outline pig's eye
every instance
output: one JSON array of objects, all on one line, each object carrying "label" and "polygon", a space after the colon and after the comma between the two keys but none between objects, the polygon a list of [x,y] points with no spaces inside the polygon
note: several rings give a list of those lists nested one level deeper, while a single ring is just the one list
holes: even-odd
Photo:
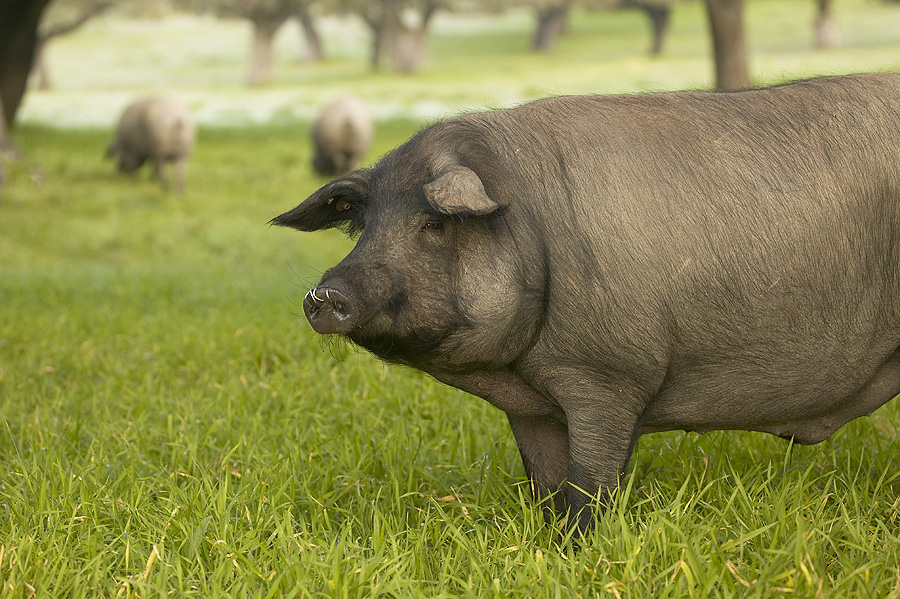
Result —
[{"label": "pig's eye", "polygon": [[441,221],[434,220],[436,221],[429,221],[425,222],[422,226],[422,231],[440,231],[443,229],[444,223]]}]

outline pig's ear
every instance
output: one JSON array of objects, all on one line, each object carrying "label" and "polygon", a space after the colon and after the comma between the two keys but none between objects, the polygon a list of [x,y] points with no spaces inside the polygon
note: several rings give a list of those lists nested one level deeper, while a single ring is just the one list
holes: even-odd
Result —
[{"label": "pig's ear", "polygon": [[285,226],[304,231],[312,231],[334,227],[342,228],[351,233],[362,228],[363,222],[363,209],[369,194],[369,179],[366,171],[356,171],[334,180],[320,188],[295,208],[276,217],[269,222],[273,225]]},{"label": "pig's ear", "polygon": [[501,207],[498,203],[489,198],[481,180],[475,172],[465,166],[454,166],[442,172],[434,179],[424,184],[422,189],[426,200],[433,209],[442,214],[460,216],[480,216],[492,213]]}]

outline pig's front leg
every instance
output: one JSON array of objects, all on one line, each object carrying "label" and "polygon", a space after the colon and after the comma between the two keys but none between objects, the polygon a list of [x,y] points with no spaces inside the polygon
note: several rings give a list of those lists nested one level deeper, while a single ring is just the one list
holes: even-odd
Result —
[{"label": "pig's front leg", "polygon": [[[568,433],[568,455],[566,496],[570,520],[584,535],[591,527],[594,518],[588,504],[597,499],[601,508],[622,477],[640,431],[638,406],[642,405],[637,395],[628,393],[618,386],[599,388],[585,385],[580,387],[578,395],[568,395],[560,402],[566,414]],[[594,393],[586,395],[586,389],[595,389]]]},{"label": "pig's front leg", "polygon": [[534,497],[543,503],[545,509],[553,508],[560,513],[565,512],[565,491],[561,488],[566,478],[569,452],[568,433],[564,418],[552,415],[536,416],[506,413],[521,455],[526,474],[530,480]]},{"label": "pig's front leg", "polygon": [[569,451],[566,418],[560,407],[536,391],[512,371],[503,370],[465,374],[438,373],[434,376],[443,382],[480,397],[505,412],[517,443],[527,475],[532,483],[532,490],[536,498],[545,501],[553,494],[553,507],[560,512],[564,512],[565,494],[561,487],[566,477]]}]

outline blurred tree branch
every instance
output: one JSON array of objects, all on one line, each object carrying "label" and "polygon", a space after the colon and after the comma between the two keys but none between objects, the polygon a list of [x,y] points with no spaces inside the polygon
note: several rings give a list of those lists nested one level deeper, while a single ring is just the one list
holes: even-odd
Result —
[{"label": "blurred tree branch", "polygon": [[69,34],[83,25],[92,18],[108,10],[116,4],[115,0],[54,0],[45,11],[39,25],[32,70],[38,78],[37,87],[41,89],[49,89],[52,85],[46,62],[46,49],[49,42],[54,38]]}]

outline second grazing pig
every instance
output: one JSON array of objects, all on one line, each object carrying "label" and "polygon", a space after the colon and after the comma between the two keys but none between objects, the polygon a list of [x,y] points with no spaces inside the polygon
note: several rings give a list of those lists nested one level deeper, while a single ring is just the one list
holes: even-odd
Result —
[{"label": "second grazing pig", "polygon": [[128,173],[136,172],[146,161],[153,165],[154,173],[165,189],[169,188],[169,179],[164,172],[169,164],[174,165],[176,190],[180,193],[184,192],[186,163],[194,148],[196,137],[196,128],[190,113],[184,105],[174,99],[158,96],[153,96],[137,100],[126,107],[118,122],[114,139],[109,147],[108,154],[116,159],[119,170]]},{"label": "second grazing pig", "polygon": [[313,166],[319,174],[327,176],[342,175],[357,168],[372,143],[374,134],[374,125],[367,106],[362,100],[354,96],[347,96],[334,101],[324,108],[313,125],[312,138],[314,149]]}]

